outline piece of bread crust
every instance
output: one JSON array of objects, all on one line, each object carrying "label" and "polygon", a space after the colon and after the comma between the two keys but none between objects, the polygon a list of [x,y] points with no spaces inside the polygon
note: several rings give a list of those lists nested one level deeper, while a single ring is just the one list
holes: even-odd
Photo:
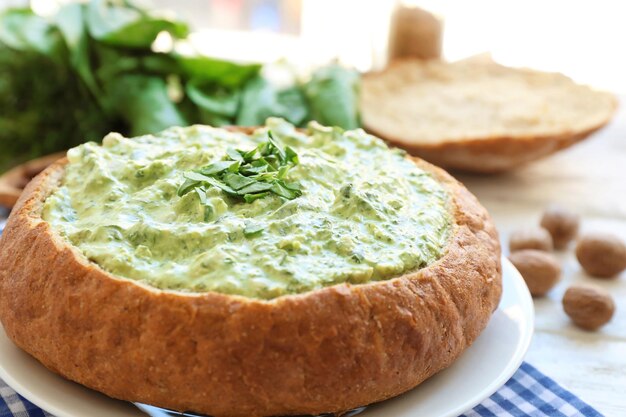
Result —
[{"label": "piece of bread crust", "polygon": [[599,92],[578,84],[561,74],[506,67],[484,59],[473,59],[452,63],[433,61],[407,60],[394,62],[384,71],[367,74],[363,77],[361,100],[362,120],[366,130],[416,155],[442,167],[476,172],[491,173],[504,171],[551,154],[584,139],[609,122],[617,106],[616,98],[609,93]]},{"label": "piece of bread crust", "polygon": [[57,188],[64,174],[65,159],[53,164],[30,183],[14,208],[0,242],[0,318],[10,339],[52,371],[115,398],[169,408],[209,414],[216,417],[251,417],[341,412],[402,394],[451,364],[481,333],[499,302],[501,291],[500,248],[497,233],[487,212],[463,186],[442,170],[415,158],[415,164],[431,172],[450,191],[455,222],[446,254],[431,266],[393,279],[359,285],[342,284],[297,295],[283,296],[270,301],[213,293],[193,294],[161,290],[105,272],[62,238],[40,217],[44,200]]}]

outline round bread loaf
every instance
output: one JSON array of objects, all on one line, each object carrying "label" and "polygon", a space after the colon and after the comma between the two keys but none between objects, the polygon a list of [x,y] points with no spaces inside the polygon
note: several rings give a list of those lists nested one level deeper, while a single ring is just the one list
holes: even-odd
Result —
[{"label": "round bread loaf", "polygon": [[53,164],[30,183],[13,210],[0,243],[0,318],[9,338],[53,372],[115,398],[223,417],[243,417],[337,413],[390,398],[411,389],[451,364],[482,333],[499,301],[501,293],[500,248],[496,231],[488,213],[464,187],[442,170],[415,158],[414,163],[431,173],[450,193],[453,222],[450,240],[441,258],[425,268],[387,280],[356,285],[340,284],[313,291],[266,300],[213,292],[193,293],[162,290],[106,272],[65,240],[42,219],[42,204],[63,180],[66,159]]},{"label": "round bread loaf", "polygon": [[361,107],[363,124],[368,131],[413,154],[445,168],[488,173],[504,171],[545,156],[578,142],[606,124],[612,116],[616,107],[615,96],[576,83],[562,74],[506,67],[484,59],[470,59],[453,63],[439,61],[401,60],[393,63],[384,71],[365,74],[362,84]]}]

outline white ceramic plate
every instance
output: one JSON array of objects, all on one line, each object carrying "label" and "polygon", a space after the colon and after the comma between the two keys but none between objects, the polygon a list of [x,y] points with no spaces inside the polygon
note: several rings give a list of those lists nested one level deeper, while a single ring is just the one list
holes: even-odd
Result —
[{"label": "white ceramic plate", "polygon": [[[503,297],[487,328],[470,348],[452,366],[411,391],[395,398],[370,407],[358,417],[410,417],[419,416],[440,417],[456,417],[473,407],[492,394],[510,378],[521,363],[530,343],[533,330],[533,303],[526,286],[518,272],[507,260],[503,258]],[[64,379],[49,371],[34,359],[13,345],[0,326],[0,377],[15,390],[33,403],[58,417],[146,417],[143,413],[129,403],[115,400]]]}]

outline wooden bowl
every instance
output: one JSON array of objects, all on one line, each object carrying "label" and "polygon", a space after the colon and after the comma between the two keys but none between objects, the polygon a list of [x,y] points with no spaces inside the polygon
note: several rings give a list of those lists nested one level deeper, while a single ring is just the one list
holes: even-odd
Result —
[{"label": "wooden bowl", "polygon": [[5,206],[11,209],[17,201],[23,190],[30,180],[55,161],[65,156],[65,152],[59,152],[29,161],[13,168],[0,176],[0,206]]}]

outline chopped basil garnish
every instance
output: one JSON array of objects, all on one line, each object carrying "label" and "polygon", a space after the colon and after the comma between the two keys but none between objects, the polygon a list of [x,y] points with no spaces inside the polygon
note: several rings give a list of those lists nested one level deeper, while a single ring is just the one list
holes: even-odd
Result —
[{"label": "chopped basil garnish", "polygon": [[241,161],[218,161],[202,168],[198,172],[204,175],[209,176],[217,174],[230,169],[237,164],[236,169],[240,168],[237,166]]},{"label": "chopped basil garnish", "polygon": [[251,224],[246,224],[244,230],[244,235],[247,237],[253,237],[258,235],[261,234],[264,229],[264,227],[260,225],[256,224],[253,224],[249,223]]},{"label": "chopped basil garnish", "polygon": [[251,203],[256,200],[262,198],[267,197],[265,196],[269,195],[269,192],[261,192],[263,193],[252,194],[248,194],[244,195],[244,199],[247,203]]},{"label": "chopped basil garnish", "polygon": [[291,200],[302,195],[301,185],[297,182],[286,182],[285,179],[290,168],[299,163],[298,154],[289,146],[283,148],[273,136],[271,132],[268,132],[268,139],[260,144],[252,150],[246,151],[230,148],[226,150],[226,155],[222,160],[214,162],[197,170],[183,173],[185,180],[178,189],[178,195],[182,196],[195,189],[203,205],[206,203],[205,187],[217,187],[230,196],[239,198],[248,203],[272,194]]}]

